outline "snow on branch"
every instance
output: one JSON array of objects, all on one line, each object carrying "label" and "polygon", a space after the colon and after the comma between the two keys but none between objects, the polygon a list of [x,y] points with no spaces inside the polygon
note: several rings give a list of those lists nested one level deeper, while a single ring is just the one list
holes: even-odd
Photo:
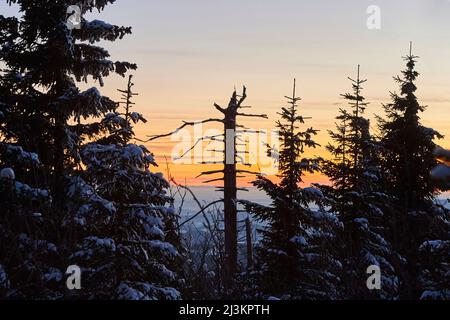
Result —
[{"label": "snow on branch", "polygon": [[83,41],[87,41],[91,43],[94,43],[102,40],[113,41],[117,39],[122,39],[126,35],[131,33],[131,27],[121,27],[107,23],[103,21],[99,20],[88,21],[84,20],[82,27],[76,34],[77,38]]},{"label": "snow on branch", "polygon": [[440,147],[438,147],[435,151],[434,153],[437,158],[444,161],[450,163],[450,150],[447,150]]}]

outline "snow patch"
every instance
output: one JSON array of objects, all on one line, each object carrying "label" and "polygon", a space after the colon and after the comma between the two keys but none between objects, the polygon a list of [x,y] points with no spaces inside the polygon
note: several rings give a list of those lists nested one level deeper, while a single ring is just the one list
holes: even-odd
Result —
[{"label": "snow patch", "polygon": [[15,174],[13,169],[11,168],[5,168],[0,171],[0,179],[11,180],[15,180]]}]

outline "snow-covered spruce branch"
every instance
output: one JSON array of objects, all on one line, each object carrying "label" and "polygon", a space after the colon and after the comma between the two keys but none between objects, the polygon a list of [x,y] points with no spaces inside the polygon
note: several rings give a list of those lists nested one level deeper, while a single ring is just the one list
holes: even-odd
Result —
[{"label": "snow-covered spruce branch", "polygon": [[435,150],[434,154],[441,163],[437,166],[431,171],[431,177],[436,181],[442,184],[442,189],[450,189],[450,151],[439,147]]},{"label": "snow-covered spruce branch", "polygon": [[450,164],[450,150],[447,150],[440,147],[438,147],[435,151],[435,156],[439,159]]}]

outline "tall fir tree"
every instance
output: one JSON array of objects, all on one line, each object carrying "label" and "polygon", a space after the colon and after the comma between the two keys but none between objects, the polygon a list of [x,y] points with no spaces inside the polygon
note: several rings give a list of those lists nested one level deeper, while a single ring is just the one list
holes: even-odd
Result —
[{"label": "tall fir tree", "polygon": [[335,235],[335,231],[339,226],[337,219],[323,210],[315,210],[311,208],[311,203],[315,202],[320,203],[323,199],[320,191],[313,188],[301,188],[305,173],[315,173],[318,169],[318,160],[304,157],[306,149],[319,146],[312,138],[317,134],[317,130],[310,128],[300,132],[300,126],[305,123],[305,118],[298,113],[298,103],[301,99],[296,96],[296,86],[294,80],[294,88],[292,97],[288,97],[288,107],[283,107],[280,114],[281,120],[277,122],[281,143],[279,154],[279,183],[272,182],[268,177],[261,176],[253,184],[268,195],[273,202],[269,207],[249,202],[244,202],[246,209],[254,215],[256,219],[266,226],[262,232],[262,241],[257,253],[257,266],[256,270],[260,270],[257,277],[258,289],[264,295],[273,295],[285,298],[296,299],[318,299],[337,298],[339,294],[337,287],[340,281],[339,276],[341,264],[338,260],[334,259],[332,245]]},{"label": "tall fir tree", "polygon": [[[428,241],[447,241],[450,234],[448,210],[442,208],[436,204],[437,187],[430,177],[430,173],[439,164],[434,154],[437,148],[434,139],[443,137],[438,132],[421,124],[420,115],[427,108],[418,103],[416,81],[419,74],[415,69],[418,56],[413,55],[411,46],[410,52],[404,59],[406,63],[406,68],[401,75],[394,78],[400,86],[400,94],[392,93],[392,103],[385,105],[387,119],[379,119],[379,126],[381,133],[381,141],[383,148],[382,166],[387,174],[384,185],[386,190],[397,199],[397,206],[390,228],[391,237],[395,248],[406,260],[401,276],[402,281],[401,292],[401,298],[414,299],[419,298],[424,290],[420,280],[420,275],[424,270],[424,263],[421,258],[422,253],[427,246]],[[448,272],[448,255],[446,259]]]},{"label": "tall fir tree", "polygon": [[[353,92],[341,95],[348,103],[350,110],[340,109],[340,113],[337,118],[336,131],[329,131],[333,143],[328,144],[327,149],[332,156],[331,160],[324,161],[321,167],[332,183],[332,186],[320,186],[329,201],[330,211],[337,214],[344,225],[344,229],[340,236],[342,246],[341,255],[344,264],[343,283],[346,298],[355,299],[396,299],[399,285],[394,266],[398,258],[388,240],[383,221],[390,218],[392,209],[389,204],[391,199],[384,193],[380,184],[382,173],[379,168],[379,162],[378,155],[381,147],[370,134],[370,121],[363,116],[368,105],[362,93],[363,85],[367,80],[360,79],[360,65],[358,71],[356,79],[349,78],[352,84]],[[369,290],[366,283],[368,267],[374,265],[379,266],[382,271],[382,290]]]}]

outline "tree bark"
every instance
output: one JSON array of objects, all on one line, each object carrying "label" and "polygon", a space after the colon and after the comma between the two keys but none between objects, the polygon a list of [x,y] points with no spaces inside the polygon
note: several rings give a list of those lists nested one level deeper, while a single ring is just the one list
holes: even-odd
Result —
[{"label": "tree bark", "polygon": [[245,222],[246,226],[246,232],[247,252],[247,270],[249,271],[253,269],[253,249],[252,230],[252,224],[249,216],[246,220]]},{"label": "tree bark", "polygon": [[224,125],[225,131],[225,146],[224,191],[224,211],[225,233],[225,255],[226,259],[225,280],[225,285],[228,289],[232,284],[232,279],[237,270],[237,206],[236,202],[237,198],[236,159],[236,122],[237,112],[232,108],[228,108],[225,117]]}]

